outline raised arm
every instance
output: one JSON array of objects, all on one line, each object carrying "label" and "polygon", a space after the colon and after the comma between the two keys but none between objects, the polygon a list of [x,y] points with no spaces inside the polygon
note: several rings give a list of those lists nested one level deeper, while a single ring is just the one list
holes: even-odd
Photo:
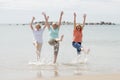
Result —
[{"label": "raised arm", "polygon": [[30,22],[30,27],[33,31],[34,29],[32,25],[35,19],[35,17],[33,17],[31,23]]},{"label": "raised arm", "polygon": [[42,14],[44,16],[45,20],[45,24],[48,28],[49,29],[50,29],[50,25],[48,21],[49,17],[50,16],[46,16],[46,15],[43,11]]},{"label": "raised arm", "polygon": [[74,13],[74,30],[76,27],[76,13]]},{"label": "raised arm", "polygon": [[86,16],[86,14],[84,14],[83,17],[83,28],[85,26]]},{"label": "raised arm", "polygon": [[60,28],[62,18],[63,14],[63,11],[61,11],[60,17],[58,23],[58,27]]},{"label": "raised arm", "polygon": [[49,25],[47,24],[46,21],[48,22],[49,16],[47,16],[45,23],[45,24],[43,28],[43,29],[47,28],[45,27]]}]

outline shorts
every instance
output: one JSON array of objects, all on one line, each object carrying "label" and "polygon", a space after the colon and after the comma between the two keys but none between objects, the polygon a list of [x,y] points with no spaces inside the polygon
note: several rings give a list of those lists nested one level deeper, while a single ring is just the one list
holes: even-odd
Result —
[{"label": "shorts", "polygon": [[52,39],[48,41],[49,44],[54,47],[54,53],[58,54],[59,48],[59,42],[54,39]]},{"label": "shorts", "polygon": [[77,53],[78,54],[80,54],[81,50],[81,46],[82,48],[81,43],[82,42],[74,42],[73,40],[72,45],[75,49],[76,47]]}]

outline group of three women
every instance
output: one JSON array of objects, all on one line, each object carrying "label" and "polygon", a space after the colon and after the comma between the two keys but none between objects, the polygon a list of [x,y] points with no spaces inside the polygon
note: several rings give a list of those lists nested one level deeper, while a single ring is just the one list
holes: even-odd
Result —
[{"label": "group of three women", "polygon": [[[52,46],[54,47],[54,57],[53,64],[57,63],[56,62],[59,49],[59,41],[63,41],[62,40],[64,36],[63,34],[59,40],[59,31],[61,24],[62,17],[63,15],[63,10],[60,14],[60,17],[58,22],[56,23],[52,23],[52,25],[51,27],[48,21],[49,17],[50,16],[46,16],[46,15],[43,11],[42,15],[44,16],[45,20],[45,24],[43,28],[41,28],[41,27],[38,23],[35,27],[35,30],[32,25],[35,19],[35,17],[33,17],[31,22],[30,26],[33,32],[34,37],[34,41],[33,43],[35,47],[36,51],[37,59],[38,62],[40,59],[40,54],[42,46],[43,40],[42,38],[43,32],[47,25],[49,32],[49,39],[48,43]],[[84,14],[83,19],[84,17],[83,23],[82,25],[78,24],[76,24],[76,13],[74,13],[74,25],[73,36],[73,40],[72,44],[75,49],[76,47],[77,53],[79,56],[81,51],[85,51],[86,54],[87,52],[88,54],[89,50],[90,49],[86,50],[81,46],[82,38],[82,32],[84,25],[85,27],[86,14]]]}]

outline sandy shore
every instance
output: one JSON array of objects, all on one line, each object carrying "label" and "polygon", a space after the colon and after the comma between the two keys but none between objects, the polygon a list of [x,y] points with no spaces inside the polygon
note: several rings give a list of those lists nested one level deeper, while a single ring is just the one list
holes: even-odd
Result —
[{"label": "sandy shore", "polygon": [[96,74],[92,75],[94,74],[86,75],[72,76],[66,76],[62,77],[62,76],[60,77],[56,77],[44,78],[30,79],[28,80],[120,80],[120,73],[118,74]]}]

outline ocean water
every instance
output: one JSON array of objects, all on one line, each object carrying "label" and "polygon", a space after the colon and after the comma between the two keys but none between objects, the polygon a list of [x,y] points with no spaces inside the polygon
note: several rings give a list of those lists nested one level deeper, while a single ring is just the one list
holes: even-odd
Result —
[{"label": "ocean water", "polygon": [[[86,47],[90,48],[90,52],[88,56],[88,60],[87,64],[72,65],[68,65],[48,66],[39,66],[31,65],[27,64],[31,61],[35,61],[36,60],[36,56],[34,47],[32,43],[33,37],[32,31],[30,29],[29,25],[0,25],[0,80],[17,80],[41,78],[43,77],[46,78],[60,76],[80,75],[89,74],[95,74],[114,73],[119,73],[120,71],[120,62],[119,64],[120,58],[120,25],[86,25],[83,31],[83,46]],[[64,38],[62,42],[60,42],[60,48],[57,63],[60,64],[64,63],[68,63],[72,61],[76,58],[77,54],[75,49],[72,46],[72,34],[73,26],[71,25],[62,25],[60,29],[60,35],[64,34]],[[41,60],[43,60],[47,63],[52,61],[53,59],[53,49],[48,43],[48,32],[47,27],[44,32],[43,37],[44,40],[42,49],[41,54]],[[82,56],[84,56],[83,53]]]}]

